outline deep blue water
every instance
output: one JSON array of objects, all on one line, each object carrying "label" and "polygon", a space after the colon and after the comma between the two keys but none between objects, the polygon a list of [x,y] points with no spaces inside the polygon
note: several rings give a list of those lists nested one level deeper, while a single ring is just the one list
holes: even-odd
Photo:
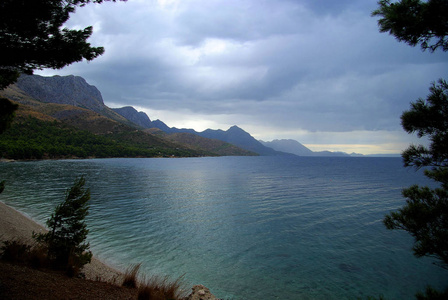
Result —
[{"label": "deep blue water", "polygon": [[248,157],[223,157],[219,158],[157,159],[106,159],[0,163],[1,179],[7,179],[7,188],[0,196],[0,200],[20,210],[41,223],[45,222],[57,204],[64,199],[65,192],[79,175],[85,175],[87,187],[91,188],[91,204],[88,222],[91,248],[96,256],[108,263],[122,269],[141,262],[143,271],[149,275],[169,275],[175,278],[184,274],[184,281],[187,288],[195,284],[205,284],[217,296],[226,299],[352,299],[383,295],[390,299],[408,299],[429,284],[437,288],[448,287],[448,272],[432,264],[430,259],[413,257],[411,250],[413,240],[406,232],[386,230],[381,221],[385,214],[402,206],[401,189],[415,183],[430,184],[420,172],[403,168],[400,158]]}]

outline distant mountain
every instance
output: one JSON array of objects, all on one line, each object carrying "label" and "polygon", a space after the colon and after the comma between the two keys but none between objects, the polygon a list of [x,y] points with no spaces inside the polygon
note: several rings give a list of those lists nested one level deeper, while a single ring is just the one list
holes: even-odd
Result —
[{"label": "distant mountain", "polygon": [[[221,140],[202,137],[196,134],[183,132],[173,133],[166,133],[158,129],[153,128],[147,130],[153,131],[153,134],[164,137],[165,139],[182,144],[183,145],[188,145],[191,149],[196,150],[204,150],[209,151],[218,155],[227,156],[255,156],[259,154],[242,148],[243,147],[238,147],[230,143]],[[155,134],[154,130],[159,130],[159,132]]]},{"label": "distant mountain", "polygon": [[336,151],[337,152],[327,151],[316,151],[318,152],[313,152],[313,156],[334,156],[343,157],[347,157],[351,156],[351,155],[344,152]]},{"label": "distant mountain", "polygon": [[98,112],[104,111],[104,103],[100,91],[94,86],[88,84],[82,77],[70,75],[71,76],[60,76],[46,77],[35,75],[21,75],[16,83],[17,87],[33,98],[40,101],[48,103],[68,104],[71,105],[86,108]]},{"label": "distant mountain", "polygon": [[161,130],[158,132],[152,129],[147,131],[160,136],[162,136],[171,141],[180,143],[184,145],[187,145],[193,149],[199,150],[200,149],[209,151],[218,155],[238,155],[242,156],[251,155],[256,155],[259,153],[242,147],[238,147],[231,143],[221,139],[202,136],[201,134],[192,129],[184,129],[170,128],[163,122],[159,120],[151,121],[145,112],[139,112],[132,107],[124,107],[122,108],[114,108],[113,110],[134,123],[144,128]]},{"label": "distant mountain", "polygon": [[96,87],[89,84],[82,77],[70,75],[68,76],[57,76],[47,77],[36,75],[27,75],[23,74],[19,78],[15,86],[33,99],[46,103],[66,104],[87,109],[122,123],[130,123],[124,118],[105,105],[101,93]]},{"label": "distant mountain", "polygon": [[283,139],[279,140],[277,139],[269,142],[260,141],[262,144],[275,150],[294,154],[300,156],[340,156],[338,157],[344,156],[348,157],[349,156],[364,156],[361,154],[353,153],[349,154],[342,152],[320,151],[315,152],[311,150],[295,140],[289,139]]},{"label": "distant mountain", "polygon": [[264,146],[269,147],[275,150],[294,154],[300,156],[310,156],[314,155],[314,152],[303,145],[297,141],[292,139],[280,139],[282,140],[275,139],[275,140],[268,142],[260,141]]},{"label": "distant mountain", "polygon": [[151,125],[151,121],[145,112],[139,112],[134,108],[130,106],[125,106],[127,107],[117,108],[112,108],[112,110],[119,114],[130,121],[144,128],[149,128],[154,127]]},{"label": "distant mountain", "polygon": [[[247,132],[235,125],[231,127],[226,131],[220,129],[216,130],[208,129],[199,133],[193,129],[189,129],[172,127],[167,126],[163,121],[159,120],[148,122],[146,121],[143,127],[148,128],[157,128],[168,134],[182,133],[187,134],[191,134],[210,139],[214,139],[226,142],[232,144],[248,151],[254,152],[260,155],[267,156],[284,155],[313,156],[352,156],[343,152],[334,152],[326,151],[314,152],[295,140],[290,139],[274,140],[270,142],[259,141],[254,138]],[[139,120],[149,120],[149,117],[143,112],[138,112],[133,108],[126,108],[126,114],[121,111],[125,108],[119,109],[113,109],[118,113],[137,124],[142,124]],[[353,156],[359,156],[359,154],[353,154]]]},{"label": "distant mountain", "polygon": [[230,143],[247,150],[255,152],[261,155],[285,155],[285,153],[278,152],[271,148],[265,146],[245,131],[237,126],[231,126],[227,131],[219,130],[214,130],[208,129],[202,132],[196,133],[201,136],[207,138],[218,139]]},{"label": "distant mountain", "polygon": [[[198,132],[193,129],[189,129],[172,127],[167,126],[164,122],[160,120],[150,121],[149,117],[143,112],[139,112],[131,107],[122,107],[124,108],[113,109],[113,110],[132,122],[145,128],[157,128],[168,134],[184,134],[195,135],[204,138],[222,141],[231,144],[248,151],[256,153],[260,155],[286,155],[286,153],[282,153],[265,146],[258,141],[245,131],[237,126],[233,126],[226,131],[208,129],[202,132]],[[196,140],[186,136],[183,137],[178,135],[175,137],[179,140],[187,140],[189,141]],[[170,138],[173,139],[174,136]]]},{"label": "distant mountain", "polygon": [[158,128],[162,130],[167,133],[185,133],[194,134],[204,138],[220,140],[234,145],[243,149],[257,153],[260,155],[289,155],[286,153],[280,152],[273,149],[265,146],[254,138],[248,133],[242,129],[237,126],[230,127],[227,131],[207,129],[207,130],[201,132],[197,132],[192,129],[180,129],[173,127],[169,128],[166,124],[159,120],[155,120],[151,124],[154,128]]},{"label": "distant mountain", "polygon": [[402,155],[398,153],[394,153],[396,154],[369,154],[365,156],[370,157],[376,157],[393,158],[402,157]]},{"label": "distant mountain", "polygon": [[166,133],[173,133],[170,127],[169,127],[163,122],[157,119],[157,120],[151,122],[151,127],[149,128],[157,128],[161,130]]},{"label": "distant mountain", "polygon": [[[111,109],[105,105],[101,93],[96,87],[89,84],[80,76],[60,76],[46,77],[35,75],[22,75],[16,84],[8,88],[8,97],[12,100],[31,106],[25,106],[31,110],[35,110],[47,117],[54,118],[72,126],[98,134],[107,134],[121,131],[126,126],[140,130],[144,129],[145,133],[156,135],[171,142],[182,144],[191,149],[201,149],[207,151],[217,151],[215,155],[248,155],[252,152],[261,155],[288,155],[311,156],[359,156],[359,154],[349,154],[341,152],[332,152],[328,151],[314,152],[295,140],[274,140],[270,142],[258,141],[247,132],[237,126],[232,126],[227,131],[210,129],[200,132],[190,129],[170,127],[160,120],[153,121],[143,112],[139,112],[131,106]],[[226,144],[231,144],[246,151],[239,152]],[[36,100],[50,105],[43,105],[32,102]],[[213,143],[196,137],[214,140]],[[162,135],[156,130],[160,130],[169,135]]]},{"label": "distant mountain", "polygon": [[[8,135],[4,133],[0,142],[0,155],[9,156],[16,158],[67,157],[114,157],[122,155],[127,157],[138,156],[195,156],[254,155],[258,154],[237,147],[223,141],[213,140],[197,136],[192,137],[184,136],[180,134],[171,136],[159,134],[160,129],[143,129],[151,126],[152,122],[145,113],[136,111],[133,107],[124,107],[115,111],[104,105],[101,94],[96,88],[88,84],[81,77],[69,76],[60,77],[22,76],[19,84],[10,85],[7,89],[0,91],[0,95],[20,104],[14,122],[14,133],[6,143]],[[29,117],[36,118],[35,127],[36,134],[32,137],[25,135],[30,133],[33,126],[25,126],[30,124]],[[69,145],[59,142],[51,141],[59,136],[73,144]],[[25,131],[15,130],[20,127],[29,128]],[[61,96],[57,92],[59,83],[61,87]],[[154,124],[164,125],[162,121],[154,121]],[[80,133],[76,130],[82,130],[92,134]],[[66,138],[67,135],[73,135],[73,138]],[[63,126],[69,126],[73,129],[67,129]],[[46,145],[39,146],[40,141]],[[40,136],[41,140],[33,141]],[[13,149],[21,149],[19,152]]]}]

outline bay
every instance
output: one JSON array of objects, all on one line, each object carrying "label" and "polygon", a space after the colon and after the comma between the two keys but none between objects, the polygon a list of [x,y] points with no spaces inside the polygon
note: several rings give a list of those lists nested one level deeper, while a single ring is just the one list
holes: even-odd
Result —
[{"label": "bay", "polygon": [[90,214],[87,219],[91,248],[97,257],[123,270],[133,264],[142,263],[142,271],[147,274],[169,275],[175,278],[184,274],[184,285],[203,284],[211,289],[214,294],[223,299],[353,299],[382,295],[389,299],[409,299],[428,284],[441,289],[448,286],[447,271],[434,265],[431,259],[413,257],[411,250],[413,240],[406,232],[386,230],[382,222],[384,215],[404,205],[400,190],[413,184],[432,185],[420,172],[403,168],[401,158],[305,157],[219,157],[215,158],[153,159],[103,159],[0,163],[1,179],[7,179],[7,187],[0,199],[43,224],[77,177],[84,175],[91,191]]}]

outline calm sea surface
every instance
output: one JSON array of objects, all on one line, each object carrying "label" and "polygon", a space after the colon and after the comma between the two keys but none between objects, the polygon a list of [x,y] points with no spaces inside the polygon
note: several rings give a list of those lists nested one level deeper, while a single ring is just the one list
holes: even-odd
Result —
[{"label": "calm sea surface", "polygon": [[385,214],[402,206],[401,189],[415,183],[429,184],[421,172],[403,168],[401,158],[386,158],[222,157],[218,158],[155,159],[97,159],[0,163],[0,177],[7,180],[7,187],[0,199],[43,224],[58,203],[64,199],[65,192],[79,175],[85,175],[87,187],[91,188],[91,208],[87,221],[90,229],[89,238],[94,254],[109,264],[124,269],[135,263],[141,263],[145,274],[170,275],[174,279],[184,274],[184,281],[187,288],[195,284],[205,284],[216,296],[226,299],[355,299],[383,295],[389,299],[408,299],[429,284],[437,288],[448,287],[448,272],[432,264],[430,259],[412,257],[412,238],[405,232],[386,230],[381,221]]}]

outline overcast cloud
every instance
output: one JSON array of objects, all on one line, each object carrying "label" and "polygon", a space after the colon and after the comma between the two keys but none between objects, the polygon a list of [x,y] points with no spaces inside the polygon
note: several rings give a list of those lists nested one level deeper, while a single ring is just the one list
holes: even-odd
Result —
[{"label": "overcast cloud", "polygon": [[377,6],[377,0],[152,0],[130,0],[124,3],[106,3],[79,8],[67,24],[71,27],[85,27],[93,24],[94,32],[89,42],[96,46],[103,46],[107,49],[104,55],[89,63],[76,63],[62,70],[45,70],[37,73],[44,75],[80,75],[101,91],[106,105],[110,107],[132,106],[147,113],[152,120],[160,119],[170,126],[200,130],[208,128],[225,130],[232,125],[238,125],[258,139],[267,140],[286,138],[295,139],[314,150],[336,150],[366,153],[399,153],[412,141],[412,137],[402,131],[399,120],[402,111],[408,109],[410,102],[427,96],[430,83],[442,77],[447,78],[448,54],[440,51],[432,54],[396,41],[392,36],[378,31],[376,18],[371,17],[371,13]]}]

